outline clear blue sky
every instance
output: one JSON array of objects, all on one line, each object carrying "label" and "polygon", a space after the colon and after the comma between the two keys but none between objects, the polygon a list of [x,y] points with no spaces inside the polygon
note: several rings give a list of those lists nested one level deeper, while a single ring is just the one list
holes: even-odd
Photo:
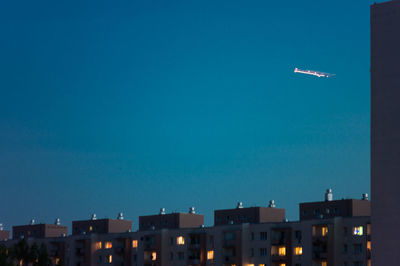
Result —
[{"label": "clear blue sky", "polygon": [[[185,0],[171,1],[6,1],[0,1],[0,220],[9,230],[12,225],[26,224],[32,217],[41,222],[52,223],[57,216],[69,227],[72,220],[89,218],[94,211],[99,217],[115,218],[120,211],[137,226],[138,216],[157,213],[162,206],[171,211],[187,211],[190,206],[206,216],[206,225],[212,224],[214,209],[235,207],[237,201],[243,201],[244,205],[267,205],[270,199],[275,199],[277,206],[285,208],[289,219],[298,219],[298,202],[322,200],[325,188],[333,188],[335,198],[351,197],[358,198],[370,190],[369,155],[370,122],[369,47],[369,5],[373,1],[264,1],[206,1]],[[337,74],[336,78],[326,79],[292,73],[294,67],[318,70]]]}]

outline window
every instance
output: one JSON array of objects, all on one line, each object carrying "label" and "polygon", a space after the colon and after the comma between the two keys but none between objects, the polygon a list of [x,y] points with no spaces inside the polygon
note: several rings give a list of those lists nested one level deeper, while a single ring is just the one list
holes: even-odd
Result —
[{"label": "window", "polygon": [[170,252],[170,259],[172,262],[174,255],[173,257],[173,252]]},{"label": "window", "polygon": [[93,231],[93,227],[91,226],[89,226],[89,232]]},{"label": "window", "polygon": [[103,242],[100,241],[96,242],[95,247],[96,250],[101,249],[102,249],[102,243]]},{"label": "window", "polygon": [[347,244],[344,244],[343,247],[343,253],[347,253],[348,249],[348,248]]},{"label": "window", "polygon": [[294,250],[294,254],[297,255],[302,255],[302,247],[295,247]]},{"label": "window", "polygon": [[353,227],[353,235],[355,235],[362,236],[363,234],[363,226],[356,226],[358,227]]},{"label": "window", "polygon": [[214,252],[215,251],[211,250],[207,252],[207,260],[213,260],[214,256]]},{"label": "window", "polygon": [[282,256],[286,256],[286,247],[284,246],[271,246],[271,255],[274,256],[278,256],[276,255]]},{"label": "window", "polygon": [[170,237],[170,245],[172,246],[174,242],[174,238],[172,237]]},{"label": "window", "polygon": [[328,228],[329,227],[325,226],[323,227],[322,228],[322,236],[326,236],[328,233]]},{"label": "window", "polygon": [[279,266],[286,266],[286,263],[280,263]]},{"label": "window", "polygon": [[112,261],[112,255],[108,255],[108,263],[110,263],[111,265]]},{"label": "window", "polygon": [[157,253],[156,252],[152,252],[151,255],[151,259],[152,261],[156,261],[157,259]]},{"label": "window", "polygon": [[235,232],[225,232],[224,235],[224,240],[228,241],[230,240],[234,240],[235,238]]},{"label": "window", "polygon": [[367,249],[370,253],[371,251],[371,241],[367,241]]},{"label": "window", "polygon": [[267,249],[265,248],[260,248],[260,256],[263,257],[267,255]]},{"label": "window", "polygon": [[354,254],[360,254],[362,251],[362,244],[354,244]]},{"label": "window", "polygon": [[296,230],[298,231],[295,231],[295,237],[300,243],[302,236],[302,232],[300,230]]},{"label": "window", "polygon": [[254,232],[251,232],[250,239],[253,240],[254,240]]},{"label": "window", "polygon": [[267,232],[260,232],[260,240],[267,240]]},{"label": "window", "polygon": [[138,241],[136,240],[132,240],[132,248],[137,248],[138,246]]},{"label": "window", "polygon": [[371,224],[367,224],[367,235],[370,235],[371,233]]},{"label": "window", "polygon": [[178,236],[177,239],[177,245],[184,245],[185,241],[184,242],[184,237],[182,236]]},{"label": "window", "polygon": [[279,256],[285,256],[286,254],[286,247],[279,247],[279,251],[277,252],[279,252]]},{"label": "window", "polygon": [[253,257],[254,257],[254,250],[252,247],[250,251],[250,256]]},{"label": "window", "polygon": [[321,266],[327,266],[327,262],[326,261],[322,261],[321,264]]},{"label": "window", "polygon": [[111,249],[112,247],[112,242],[111,241],[107,241],[106,243],[105,241],[105,249]]},{"label": "window", "polygon": [[180,260],[184,260],[184,252],[178,252],[178,259]]}]

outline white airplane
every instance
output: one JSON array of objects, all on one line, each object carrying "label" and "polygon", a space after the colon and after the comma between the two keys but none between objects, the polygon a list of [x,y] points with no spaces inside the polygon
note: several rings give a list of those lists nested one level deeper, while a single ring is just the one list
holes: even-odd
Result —
[{"label": "white airplane", "polygon": [[299,73],[304,74],[311,75],[319,77],[323,77],[327,78],[335,76],[335,74],[326,73],[317,71],[309,70],[302,70],[296,67],[294,70],[294,73]]}]

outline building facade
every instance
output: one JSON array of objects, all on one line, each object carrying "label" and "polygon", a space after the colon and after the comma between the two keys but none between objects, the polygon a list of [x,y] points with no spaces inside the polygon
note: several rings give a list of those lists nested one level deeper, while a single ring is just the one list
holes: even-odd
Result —
[{"label": "building facade", "polygon": [[400,260],[400,254],[397,250],[397,242],[400,235],[400,204],[400,194],[398,190],[400,183],[400,70],[400,0],[371,5],[371,185],[372,207],[372,220],[373,228],[372,232],[373,246],[372,260],[374,266],[387,265],[397,265]]},{"label": "building facade", "polygon": [[[186,265],[201,266],[212,265],[235,266],[357,266],[371,266],[371,235],[370,216],[362,214],[368,214],[370,201],[364,196],[362,200],[347,199],[339,200],[328,199],[320,202],[300,203],[300,213],[308,212],[314,214],[324,213],[329,210],[329,215],[300,216],[300,221],[290,222],[279,216],[279,221],[273,221],[282,213],[281,208],[274,212],[275,206],[244,208],[241,203],[239,208],[214,211],[221,218],[212,227],[205,227],[198,222],[205,217],[197,214],[183,223],[172,223],[171,220],[186,216],[182,213],[165,214],[165,211],[157,215],[139,217],[145,226],[134,233],[124,229],[119,232],[97,231],[94,228],[99,220],[92,220],[73,222],[74,226],[85,225],[81,228],[93,227],[92,231],[85,231],[62,237],[39,237],[32,236],[25,238],[30,246],[34,243],[46,245],[51,259],[54,265],[80,266],[85,265],[152,266],[182,266]],[[21,240],[17,238],[0,243],[10,248]],[[263,208],[268,209],[267,215],[263,214],[261,219],[256,219]],[[117,219],[121,226],[125,224],[123,219]],[[163,219],[169,222],[165,224]]]}]

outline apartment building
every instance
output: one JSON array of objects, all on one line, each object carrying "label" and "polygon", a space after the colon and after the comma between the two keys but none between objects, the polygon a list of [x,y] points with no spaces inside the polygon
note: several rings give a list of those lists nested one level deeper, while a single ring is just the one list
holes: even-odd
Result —
[{"label": "apartment building", "polygon": [[10,232],[6,230],[4,230],[3,224],[0,223],[0,241],[5,241],[9,239],[10,239]]},{"label": "apartment building", "polygon": [[[72,235],[55,237],[51,235],[23,234],[28,243],[46,244],[51,258],[54,264],[75,266],[88,265],[165,266],[182,265],[267,266],[332,266],[352,266],[371,265],[371,248],[370,201],[365,193],[361,199],[349,199],[333,200],[332,190],[327,190],[324,201],[299,203],[300,220],[288,222],[285,218],[285,210],[277,208],[272,200],[267,207],[244,207],[241,202],[235,208],[215,211],[215,225],[211,227],[203,227],[204,216],[194,212],[194,207],[190,208],[188,213],[167,213],[162,208],[159,214],[139,217],[139,231],[131,232],[132,222],[124,220],[121,213],[117,219],[97,219],[94,215],[90,220],[74,221]],[[19,232],[13,240],[0,242],[9,248],[20,240],[21,236]]]}]

